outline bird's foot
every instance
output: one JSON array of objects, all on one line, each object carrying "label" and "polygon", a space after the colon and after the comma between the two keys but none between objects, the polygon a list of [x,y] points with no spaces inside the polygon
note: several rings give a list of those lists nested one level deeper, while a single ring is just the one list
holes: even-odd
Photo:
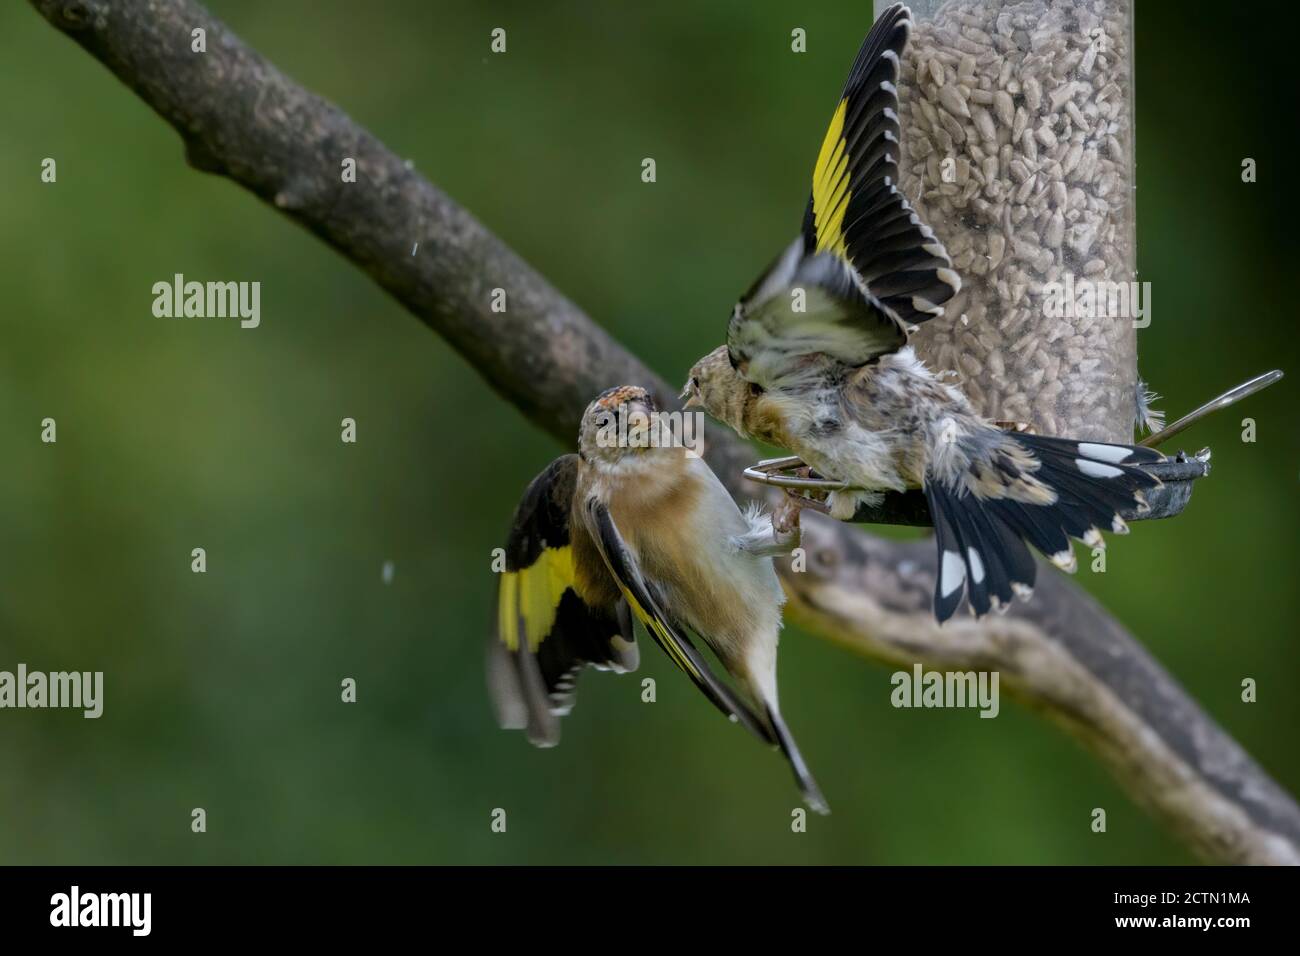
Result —
[{"label": "bird's foot", "polygon": [[789,492],[781,496],[781,500],[771,514],[774,537],[780,544],[789,541],[792,545],[796,543],[800,535],[800,516],[803,506],[804,498]]}]

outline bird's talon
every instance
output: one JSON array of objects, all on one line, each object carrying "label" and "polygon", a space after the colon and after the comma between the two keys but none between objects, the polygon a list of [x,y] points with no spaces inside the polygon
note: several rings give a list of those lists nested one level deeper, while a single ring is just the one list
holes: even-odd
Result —
[{"label": "bird's talon", "polygon": [[787,494],[782,496],[781,501],[773,511],[771,517],[774,534],[779,540],[792,535],[798,536],[800,529],[800,520],[801,506],[794,495]]},{"label": "bird's talon", "polygon": [[808,509],[823,514],[829,514],[829,508],[824,502],[787,490],[786,493],[787,498],[796,502],[799,509]]}]

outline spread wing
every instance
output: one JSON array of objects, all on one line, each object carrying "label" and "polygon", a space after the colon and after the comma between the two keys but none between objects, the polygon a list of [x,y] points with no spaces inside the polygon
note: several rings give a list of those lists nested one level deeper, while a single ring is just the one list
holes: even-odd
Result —
[{"label": "spread wing", "polygon": [[[915,213],[898,188],[898,161],[901,133],[898,114],[899,59],[911,30],[910,13],[900,4],[889,8],[877,21],[861,46],[819,152],[800,237],[756,283],[737,306],[727,335],[733,363],[754,381],[744,366],[761,349],[786,357],[784,368],[788,373],[806,356],[821,350],[834,361],[856,367],[904,345],[910,326],[943,314],[943,305],[960,289],[960,281],[942,244]],[[820,300],[820,312],[799,312],[789,307],[810,284]],[[848,270],[857,276],[858,288],[847,287],[840,274]],[[839,269],[817,264],[824,258],[841,264]]]},{"label": "spread wing", "polygon": [[796,240],[773,264],[735,308],[728,330],[728,349],[732,363],[747,380],[768,389],[782,386],[822,355],[849,367],[859,367],[906,344],[906,331],[899,319],[867,290],[849,262],[830,252],[807,255],[802,238]]},{"label": "spread wing", "polygon": [[850,260],[872,294],[907,327],[943,314],[942,306],[961,286],[942,244],[912,210],[899,189],[898,162],[901,132],[898,113],[899,60],[911,30],[910,11],[898,3],[883,13],[865,39],[856,58],[818,156],[801,235],[809,252],[828,250]]},{"label": "spread wing", "polygon": [[559,718],[572,709],[577,675],[586,665],[622,672],[634,670],[640,662],[628,608],[622,600],[596,607],[580,597],[575,585],[573,538],[587,532],[570,524],[578,461],[574,454],[557,459],[529,485],[515,513],[505,552],[505,570],[499,578],[496,634],[489,643],[487,669],[489,688],[501,727],[511,729],[525,729],[531,742],[544,747],[559,743]]},{"label": "spread wing", "polygon": [[634,556],[627,546],[607,508],[593,497],[586,504],[596,530],[596,541],[605,562],[636,617],[672,660],[724,714],[743,725],[763,741],[774,745],[776,741],[766,723],[726,684],[713,674],[704,658],[664,611],[655,586],[644,577]]}]

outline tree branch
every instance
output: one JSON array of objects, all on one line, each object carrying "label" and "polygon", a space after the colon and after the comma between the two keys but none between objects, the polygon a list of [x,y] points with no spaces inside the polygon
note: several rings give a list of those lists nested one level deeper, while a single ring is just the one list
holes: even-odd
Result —
[{"label": "tree branch", "polygon": [[[571,444],[584,405],[604,386],[643,383],[670,407],[673,391],[465,211],[334,106],[298,86],[192,0],[31,0],[41,15],[98,59],[181,134],[190,164],[238,183],[328,242],[461,353],[505,399],[552,435]],[[1204,857],[1223,862],[1300,863],[1300,809],[1105,611],[1069,580],[1044,568],[1034,600],[1000,617],[935,624],[929,607],[936,567],[932,544],[883,541],[811,514],[805,522],[806,573],[783,572],[792,614],[806,629],[887,664],[999,671],[1009,691],[1071,732],[1105,763],[1131,794]],[[741,495],[740,469],[756,456],[733,436],[710,432],[710,461],[735,492]],[[507,289],[509,313],[490,311],[493,288]],[[191,30],[206,30],[207,53],[191,52]],[[357,183],[341,182],[343,158],[356,159]]]}]

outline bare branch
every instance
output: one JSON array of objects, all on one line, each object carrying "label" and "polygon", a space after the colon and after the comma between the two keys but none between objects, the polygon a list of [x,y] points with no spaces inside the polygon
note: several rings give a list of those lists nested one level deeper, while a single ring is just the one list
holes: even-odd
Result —
[{"label": "bare branch", "polygon": [[[102,62],[181,134],[190,164],[239,183],[332,245],[459,351],[501,395],[552,435],[571,443],[585,403],[600,389],[620,382],[647,385],[669,406],[673,391],[466,212],[330,103],[297,86],[192,0],[31,0],[45,18]],[[808,572],[783,574],[794,616],[811,631],[887,664],[996,670],[1013,693],[1081,739],[1135,797],[1204,857],[1223,862],[1300,863],[1300,809],[1110,616],[1074,584],[1044,567],[1034,601],[998,618],[935,625],[930,609],[936,561],[930,544],[887,542],[812,515],[804,522]],[[739,471],[754,458],[752,450],[729,435],[713,434],[709,459],[739,495]],[[346,156],[356,159],[357,183],[343,184],[340,165]],[[490,311],[492,289],[507,290],[509,313]],[[206,30],[207,53],[190,52],[195,28]]]}]

